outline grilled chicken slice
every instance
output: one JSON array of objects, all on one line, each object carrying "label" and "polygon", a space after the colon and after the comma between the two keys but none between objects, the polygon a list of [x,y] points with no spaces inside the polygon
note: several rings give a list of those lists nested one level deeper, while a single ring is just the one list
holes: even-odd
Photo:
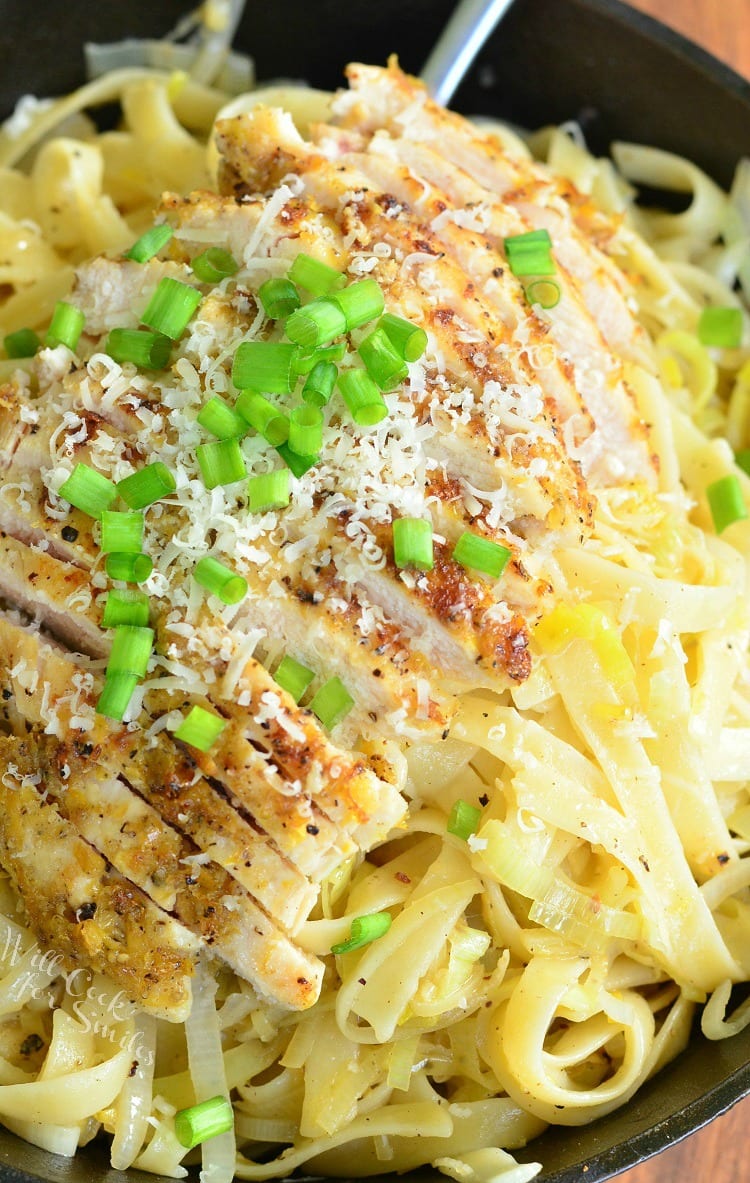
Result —
[{"label": "grilled chicken slice", "polygon": [[[175,898],[172,908],[179,918],[232,967],[254,984],[259,993],[285,1006],[301,1010],[316,1001],[322,978],[322,963],[302,952],[257,905],[251,896],[210,860],[212,856],[169,830],[155,809],[133,797],[124,780],[120,788],[117,764],[107,752],[118,749],[92,710],[91,677],[79,680],[77,716],[71,713],[70,696],[60,693],[76,677],[73,666],[42,643],[36,635],[0,618],[0,640],[13,663],[7,683],[2,686],[2,714],[25,745],[26,767],[36,770],[38,782],[60,801],[60,809],[73,831],[93,844],[124,873],[138,898],[152,886],[154,878],[171,879]],[[39,723],[55,720],[55,731],[63,724],[66,735],[74,731],[74,723],[84,723],[86,738],[61,743],[39,737]],[[139,815],[140,852],[125,837],[118,851],[117,825],[128,824],[128,817],[117,817],[125,800],[130,813]],[[150,859],[145,837],[159,838],[158,866]],[[85,786],[94,755],[100,772]]]},{"label": "grilled chicken slice", "polygon": [[0,615],[0,645],[8,663],[3,673],[0,715],[8,729],[24,736],[30,726],[58,738],[61,763],[72,767],[79,759],[94,759],[98,765],[136,790],[174,828],[180,830],[243,886],[291,933],[309,912],[318,894],[314,884],[285,859],[253,821],[239,814],[221,791],[198,774],[193,760],[161,736],[153,747],[138,732],[122,731],[116,744],[111,743],[111,725],[92,710],[98,678],[93,672],[15,621]]},{"label": "grilled chicken slice", "polygon": [[254,982],[259,991],[286,1005],[301,1009],[318,995],[323,965],[296,947],[231,877],[175,830],[166,825],[158,813],[115,776],[80,755],[77,759],[68,749],[44,739],[31,737],[19,742],[9,755],[41,774],[40,789],[53,799],[60,816],[77,828],[80,835],[124,876],[188,929],[243,978]]},{"label": "grilled chicken slice", "polygon": [[0,758],[6,770],[0,780],[0,860],[13,879],[36,936],[47,947],[63,954],[70,969],[83,966],[108,975],[135,1002],[155,1014],[174,1021],[184,1020],[191,1006],[190,980],[199,943],[185,928],[153,904],[143,892],[108,866],[107,861],[84,841],[74,826],[62,817],[44,795],[42,777],[31,752],[24,743],[0,737]]}]

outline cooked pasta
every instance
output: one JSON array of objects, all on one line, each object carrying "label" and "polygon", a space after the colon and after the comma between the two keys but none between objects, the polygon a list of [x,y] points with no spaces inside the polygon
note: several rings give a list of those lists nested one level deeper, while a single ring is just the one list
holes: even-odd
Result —
[{"label": "cooked pasta", "polygon": [[[556,181],[568,216],[597,233],[598,264],[641,325],[638,337],[604,344],[647,426],[653,481],[631,472],[626,455],[593,456],[573,418],[561,429],[577,465],[607,472],[591,482],[590,525],[544,536],[503,519],[501,503],[477,474],[459,492],[476,520],[499,506],[494,525],[526,569],[532,599],[529,676],[509,677],[504,669],[448,693],[445,733],[419,735],[422,692],[417,679],[413,726],[394,734],[357,716],[341,743],[376,768],[409,803],[404,818],[372,847],[335,860],[289,927],[303,956],[323,960],[319,999],[306,1010],[268,998],[225,963],[203,959],[183,1023],[134,1005],[113,977],[76,964],[69,951],[45,953],[16,891],[15,862],[0,885],[0,1121],[29,1142],[71,1156],[101,1130],[112,1137],[112,1165],[180,1178],[199,1151],[186,1151],[175,1133],[175,1113],[218,1095],[232,1097],[233,1129],[203,1143],[201,1150],[205,1180],[280,1178],[299,1168],[319,1176],[382,1174],[430,1163],[461,1183],[523,1183],[541,1170],[510,1155],[552,1124],[582,1125],[625,1105],[638,1087],[686,1046],[696,1006],[709,1039],[731,1037],[750,1020],[748,1005],[732,1011],[732,984],[750,979],[750,524],[740,515],[719,536],[706,499],[706,486],[732,477],[747,507],[750,482],[734,454],[750,446],[750,352],[740,283],[748,291],[747,161],[731,196],[688,161],[645,146],[615,145],[612,161],[593,158],[575,125],[543,131],[527,144],[503,127],[487,129],[486,151]],[[304,139],[328,119],[353,138],[346,99],[282,87],[231,98],[182,74],[123,68],[50,107],[25,104],[0,134],[2,333],[45,331],[78,266],[100,253],[116,259],[152,222],[163,192],[188,193],[215,185],[244,112],[284,107]],[[228,392],[227,354],[219,349],[203,367],[200,335],[190,336],[160,387],[164,405],[193,413],[204,396]],[[538,374],[575,352],[575,323],[560,311],[535,309],[542,325]],[[264,277],[285,274],[289,257],[268,250],[260,227],[244,268],[224,281],[221,298],[241,282],[249,293]],[[740,309],[742,345],[724,349],[703,344],[696,330],[706,305]],[[208,216],[203,229],[180,222],[177,198],[162,206],[162,217],[177,217],[174,271],[216,238]],[[3,785],[28,800],[62,798],[40,772],[10,762],[7,749]],[[2,361],[3,375],[25,391],[54,363],[52,347],[32,359]],[[490,234],[490,214],[469,199],[433,226]],[[638,184],[689,195],[681,214],[641,209],[634,200]],[[334,954],[359,918],[389,913],[391,925],[377,940]],[[99,344],[83,360],[117,408],[119,374]],[[353,248],[350,275],[377,275],[390,250]],[[117,97],[123,119],[115,131],[98,131],[89,116],[92,107]],[[436,366],[440,341],[432,334],[425,361],[409,371],[414,402]],[[273,637],[257,634],[239,663],[255,655],[269,668],[280,657]],[[589,406],[608,396],[611,378],[594,362],[586,379]],[[167,659],[145,692],[162,693],[186,674]],[[301,165],[283,199],[290,202],[317,182]],[[476,822],[466,832],[449,823],[460,803],[470,803]],[[533,438],[532,412],[517,408],[512,431]],[[168,457],[152,415],[143,430],[152,433],[155,459]],[[53,474],[65,466],[64,437],[52,441]],[[127,456],[102,470],[119,480],[128,475]],[[66,717],[85,717],[85,685]],[[569,280],[584,301],[595,277]],[[217,148],[209,134],[218,117],[226,141]],[[3,499],[24,497],[24,487],[5,484]],[[157,713],[154,744],[169,716]]]}]

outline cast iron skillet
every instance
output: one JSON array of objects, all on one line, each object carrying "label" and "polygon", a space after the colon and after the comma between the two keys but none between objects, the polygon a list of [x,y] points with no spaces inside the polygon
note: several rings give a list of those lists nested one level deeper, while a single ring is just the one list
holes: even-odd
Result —
[{"label": "cast iron skillet", "polygon": [[[612,138],[629,138],[686,154],[727,186],[737,158],[750,152],[750,85],[686,40],[614,0],[518,0],[457,95],[454,106],[469,113],[497,114],[529,127],[579,117],[596,151],[605,151]],[[539,1183],[600,1183],[698,1129],[750,1092],[750,1028],[731,1041],[709,1044],[697,1031],[687,1051],[648,1084],[623,1110],[582,1129],[551,1129],[518,1157],[545,1163]],[[348,59],[379,63],[395,51],[406,68],[417,73],[453,5],[453,0],[294,0],[249,4],[237,43],[254,55],[261,80],[283,76],[325,87],[336,86]],[[7,113],[20,93],[60,93],[71,89],[82,80],[81,44],[85,39],[112,40],[128,35],[154,36],[167,31],[189,5],[188,0],[128,0],[127,4],[92,4],[87,0],[65,2],[0,0],[0,112]],[[0,1181],[7,1183],[117,1183],[123,1176],[109,1169],[102,1148],[89,1147],[70,1163],[20,1141],[0,1128]],[[405,1177],[415,1183],[436,1180],[436,1172],[424,1170]],[[132,1171],[129,1178],[140,1183],[154,1183],[154,1176]]]}]

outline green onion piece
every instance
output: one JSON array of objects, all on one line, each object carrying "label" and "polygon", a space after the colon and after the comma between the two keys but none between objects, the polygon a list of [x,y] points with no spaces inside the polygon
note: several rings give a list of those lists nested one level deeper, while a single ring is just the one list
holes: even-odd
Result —
[{"label": "green onion piece", "polygon": [[504,240],[504,246],[511,270],[515,276],[542,275],[554,274],[556,268],[551,255],[551,240],[547,230],[537,230],[523,234],[509,237]]},{"label": "green onion piece", "polygon": [[318,363],[322,362],[339,363],[346,353],[347,345],[346,340],[342,340],[318,349],[306,350],[299,350],[294,363],[297,374],[302,375],[309,374]]},{"label": "green onion piece", "polygon": [[384,298],[382,290],[377,282],[371,277],[352,284],[335,293],[330,299],[339,307],[345,316],[347,332],[381,316],[384,310]]},{"label": "green onion piece", "polygon": [[143,554],[126,553],[111,553],[106,556],[105,563],[105,569],[108,576],[112,579],[132,583],[141,583],[148,579],[153,569],[153,562],[149,555]]},{"label": "green onion piece", "polygon": [[74,306],[64,301],[57,301],[52,319],[45,340],[47,346],[54,347],[61,344],[66,346],[74,352],[85,324],[85,317],[82,311]]},{"label": "green onion piece", "polygon": [[353,369],[338,373],[338,387],[355,423],[365,427],[377,425],[389,412],[377,385],[365,370]]},{"label": "green onion piece", "polygon": [[164,369],[169,361],[172,346],[169,338],[160,333],[156,333],[145,330],[117,328],[110,331],[105,346],[105,352],[118,363],[123,364],[129,362],[144,368],[158,370]]},{"label": "green onion piece", "polygon": [[239,442],[236,438],[232,438],[197,446],[196,456],[206,488],[210,490],[218,486],[228,485],[243,479],[246,475],[246,468]]},{"label": "green onion piece", "polygon": [[101,518],[101,549],[105,554],[114,552],[131,553],[140,553],[142,547],[144,528],[144,517],[142,512],[103,510]]},{"label": "green onion piece", "polygon": [[332,299],[321,297],[298,309],[286,321],[286,334],[295,344],[307,349],[315,349],[326,345],[345,332],[347,327],[344,313]]},{"label": "green onion piece", "polygon": [[289,470],[284,468],[251,477],[248,483],[248,507],[251,512],[262,512],[286,507],[290,500],[289,477]]},{"label": "green onion piece", "polygon": [[318,407],[326,405],[330,399],[338,376],[338,371],[336,365],[328,361],[318,361],[310,372],[304,384],[302,391],[302,398],[305,402]]},{"label": "green onion piece", "polygon": [[386,333],[392,344],[401,357],[408,363],[417,361],[423,354],[428,342],[427,334],[425,330],[405,319],[389,313],[385,313],[379,323],[379,327]]},{"label": "green onion piece", "polygon": [[543,228],[504,238],[504,246],[507,254],[510,254],[541,245],[549,249],[552,247],[552,241],[548,231]]},{"label": "green onion piece", "polygon": [[275,447],[288,439],[290,426],[288,417],[275,405],[261,395],[251,390],[243,390],[235,403],[235,409],[244,422],[252,427]]},{"label": "green onion piece", "polygon": [[228,1100],[220,1095],[175,1113],[174,1124],[176,1137],[182,1146],[191,1149],[209,1139],[232,1129],[234,1121],[232,1106]]},{"label": "green onion piece", "polygon": [[344,954],[360,948],[387,934],[392,922],[391,914],[387,912],[377,912],[353,918],[350,928],[350,934],[348,939],[331,947],[331,952],[335,954]]},{"label": "green onion piece", "polygon": [[201,291],[171,277],[163,277],[156,288],[141,318],[143,324],[173,340],[177,340],[181,337],[202,299]]},{"label": "green onion piece", "polygon": [[285,319],[300,306],[300,298],[296,287],[290,280],[281,278],[272,278],[263,283],[258,290],[258,294],[265,312],[270,319]]},{"label": "green onion piece", "polygon": [[150,464],[118,482],[116,488],[119,495],[131,509],[137,510],[145,508],[176,491],[176,482],[174,476],[162,462],[157,461]]},{"label": "green onion piece", "polygon": [[154,632],[153,628],[127,625],[115,627],[111,651],[107,666],[107,677],[115,673],[128,673],[143,677],[146,673],[149,659],[153,650]]},{"label": "green onion piece", "polygon": [[276,683],[290,695],[298,703],[315,677],[315,673],[289,656],[284,656],[278,666],[273,676]]},{"label": "green onion piece", "polygon": [[290,450],[300,456],[310,456],[319,452],[322,446],[323,426],[323,414],[317,406],[304,405],[294,409],[290,415],[289,444]]},{"label": "green onion piece", "polygon": [[111,589],[107,595],[102,620],[102,628],[114,628],[124,625],[129,625],[139,627],[147,627],[149,619],[149,601],[146,594],[136,589]]},{"label": "green onion piece", "polygon": [[96,705],[97,713],[118,722],[122,721],[139,680],[137,675],[129,672],[116,672],[106,676],[102,690]]},{"label": "green onion piece", "polygon": [[561,294],[560,287],[556,281],[548,279],[539,279],[526,286],[525,291],[526,298],[530,304],[538,304],[544,309],[554,308],[559,302]]},{"label": "green onion piece", "polygon": [[354,700],[338,677],[333,677],[320,687],[310,702],[309,706],[326,728],[332,729],[347,715],[354,705]]},{"label": "green onion piece", "polygon": [[735,462],[740,469],[748,475],[750,475],[750,449],[740,449],[735,454]]},{"label": "green onion piece", "polygon": [[194,274],[199,281],[208,284],[215,284],[235,274],[239,270],[239,265],[228,250],[218,247],[210,247],[193,258],[191,266]]},{"label": "green onion piece", "polygon": [[314,296],[322,296],[343,285],[346,281],[346,275],[305,253],[301,252],[296,257],[288,273],[288,279],[303,288]]},{"label": "green onion piece", "polygon": [[144,263],[152,258],[169,242],[173,235],[173,231],[171,227],[165,224],[160,224],[152,227],[143,234],[132,246],[129,250],[125,252],[125,257],[139,263]]},{"label": "green onion piece", "polygon": [[100,518],[101,514],[117,497],[117,489],[114,483],[86,464],[78,463],[71,474],[59,489],[59,495],[75,507],[94,518]]},{"label": "green onion piece", "polygon": [[518,277],[537,276],[548,276],[554,274],[556,268],[550,252],[542,249],[522,251],[508,259],[512,273]]},{"label": "green onion piece", "polygon": [[225,720],[199,706],[193,705],[173,734],[177,739],[204,752],[208,751],[216,741],[226,726]]},{"label": "green onion piece", "polygon": [[31,328],[23,328],[5,336],[3,342],[6,356],[11,359],[25,358],[34,356],[41,343],[37,334]]},{"label": "green onion piece", "polygon": [[462,800],[457,800],[452,807],[447,824],[447,832],[466,841],[472,833],[476,832],[481,815],[481,809]]},{"label": "green onion piece", "polygon": [[294,344],[261,341],[241,343],[234,354],[232,370],[232,382],[238,390],[250,390],[271,393],[288,394],[294,389],[297,377],[294,366],[297,350]]},{"label": "green onion piece", "polygon": [[214,396],[206,403],[197,416],[197,421],[200,426],[220,440],[242,437],[247,434],[248,425],[245,419],[219,397]]},{"label": "green onion piece", "polygon": [[746,519],[748,514],[739,480],[733,473],[707,485],[706,493],[713,520],[714,527],[717,533],[721,533],[730,525],[739,520]]},{"label": "green onion piece", "polygon": [[497,579],[502,573],[511,556],[511,552],[507,547],[486,538],[465,530],[460,537],[453,550],[453,559],[464,567],[478,571]]},{"label": "green onion piece", "polygon": [[358,351],[366,367],[368,373],[382,391],[389,391],[404,381],[408,375],[408,367],[402,356],[397,351],[384,329],[378,327],[361,341]]},{"label": "green onion piece", "polygon": [[211,556],[207,556],[200,560],[196,565],[193,572],[194,578],[199,584],[228,605],[239,603],[246,596],[248,589],[247,581],[240,575]]},{"label": "green onion piece", "polygon": [[703,310],[699,320],[697,333],[699,341],[706,346],[713,346],[732,349],[737,348],[741,345],[743,328],[743,319],[741,309],[734,307],[708,307]]},{"label": "green onion piece", "polygon": [[400,518],[393,521],[392,529],[394,557],[395,564],[399,568],[413,567],[423,571],[430,571],[434,566],[433,549],[433,530],[430,521],[418,518]]},{"label": "green onion piece", "polygon": [[295,454],[286,442],[276,447],[277,452],[293,475],[297,478],[301,477],[318,463],[319,459],[318,454],[306,456]]}]

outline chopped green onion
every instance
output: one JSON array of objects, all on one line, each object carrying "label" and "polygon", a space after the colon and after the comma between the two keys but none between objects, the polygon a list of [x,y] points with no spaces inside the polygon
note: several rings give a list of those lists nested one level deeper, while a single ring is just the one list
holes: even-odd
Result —
[{"label": "chopped green onion", "polygon": [[348,714],[354,705],[354,700],[338,677],[333,677],[320,687],[310,702],[309,706],[326,728],[332,729]]},{"label": "chopped green onion", "polygon": [[296,257],[288,273],[289,280],[307,290],[314,296],[324,295],[346,283],[346,276],[332,267],[301,251]]},{"label": "chopped green onion", "polygon": [[105,563],[105,569],[108,576],[113,579],[131,583],[141,583],[148,579],[153,569],[153,562],[149,555],[143,554],[126,553],[111,553],[106,556]]},{"label": "chopped green onion", "polygon": [[539,279],[526,286],[525,291],[526,298],[530,304],[538,304],[544,309],[554,308],[559,302],[561,294],[560,287],[556,281],[548,279]]},{"label": "chopped green onion", "polygon": [[433,549],[433,530],[430,521],[418,518],[400,518],[393,521],[392,529],[394,557],[395,564],[399,568],[414,567],[422,571],[430,571],[434,566]]},{"label": "chopped green onion", "polygon": [[235,438],[199,445],[196,449],[196,456],[206,488],[210,490],[218,486],[229,485],[243,479],[246,475],[246,468],[239,441]]},{"label": "chopped green onion", "polygon": [[206,556],[197,563],[193,572],[195,580],[212,594],[216,596],[226,604],[231,605],[238,603],[246,596],[248,589],[247,581],[240,575],[211,556]]},{"label": "chopped green onion", "polygon": [[288,439],[290,426],[288,417],[275,405],[253,390],[243,390],[235,403],[235,409],[244,422],[251,426],[273,446],[283,443]]},{"label": "chopped green onion", "polygon": [[331,952],[338,955],[350,952],[362,947],[385,935],[391,927],[392,919],[390,912],[377,912],[353,918],[350,928],[350,934],[348,939],[331,947]]},{"label": "chopped green onion", "polygon": [[146,672],[149,659],[153,650],[154,630],[148,627],[122,625],[115,628],[111,651],[107,666],[107,676],[116,673],[129,673],[142,677]]},{"label": "chopped green onion", "polygon": [[78,463],[71,474],[59,489],[59,495],[81,511],[94,518],[100,518],[102,513],[117,497],[117,489],[114,483],[86,464]]},{"label": "chopped green onion", "polygon": [[741,309],[734,307],[707,307],[702,311],[698,326],[698,339],[704,346],[713,346],[732,349],[737,348],[742,344],[743,319]]},{"label": "chopped green onion", "polygon": [[105,346],[105,352],[118,363],[123,364],[129,362],[144,368],[158,370],[164,369],[169,361],[172,346],[169,338],[162,334],[145,330],[117,328],[110,331]]},{"label": "chopped green onion", "polygon": [[450,813],[447,825],[447,832],[466,841],[476,831],[481,815],[481,809],[459,799],[454,804]]},{"label": "chopped green onion", "polygon": [[278,666],[273,676],[277,684],[289,694],[298,703],[315,677],[315,673],[289,656],[284,656]]},{"label": "chopped green onion", "polygon": [[215,284],[235,274],[239,270],[239,265],[228,250],[218,247],[210,247],[193,258],[191,266],[194,274],[199,281],[208,284]]},{"label": "chopped green onion", "polygon": [[329,343],[346,331],[346,321],[344,313],[330,298],[321,297],[298,309],[288,318],[285,328],[290,341],[306,349],[316,349]]},{"label": "chopped green onion", "polygon": [[168,276],[162,278],[153,293],[148,305],[141,318],[141,322],[156,332],[160,333],[173,340],[177,340],[181,337],[202,299],[201,293],[198,289]]},{"label": "chopped green onion", "polygon": [[346,340],[342,340],[318,349],[307,350],[299,349],[294,365],[298,375],[308,375],[319,362],[328,362],[336,364],[342,360],[346,352],[347,344]]},{"label": "chopped green onion", "polygon": [[378,327],[361,341],[358,350],[369,374],[382,391],[390,391],[408,376],[408,367],[402,356],[397,351],[384,329]]},{"label": "chopped green onion", "polygon": [[226,727],[226,721],[213,713],[197,705],[193,705],[177,729],[173,733],[176,738],[203,752],[208,751],[213,745]]},{"label": "chopped green onion", "polygon": [[552,242],[549,232],[546,229],[543,228],[511,236],[504,239],[504,245],[506,252],[510,254],[519,252],[540,245],[551,248]]},{"label": "chopped green onion", "polygon": [[740,449],[735,454],[735,462],[740,469],[748,475],[750,475],[750,449]]},{"label": "chopped green onion", "polygon": [[31,328],[23,328],[5,336],[3,341],[6,356],[11,359],[25,358],[34,356],[41,343],[37,334]]},{"label": "chopped green onion", "polygon": [[322,446],[323,424],[323,415],[319,408],[311,405],[304,405],[294,409],[290,415],[289,447],[296,455],[309,456],[318,453]]},{"label": "chopped green onion", "polygon": [[405,319],[389,313],[385,313],[379,323],[379,327],[386,333],[392,344],[401,357],[408,363],[417,361],[423,354],[428,342],[427,334],[425,330]]},{"label": "chopped green onion", "polygon": [[100,695],[96,705],[97,713],[118,722],[122,721],[139,680],[136,674],[118,671],[107,675]]},{"label": "chopped green onion", "polygon": [[300,306],[300,298],[296,287],[290,280],[281,278],[272,278],[261,284],[258,293],[265,312],[270,319],[285,319]]},{"label": "chopped green onion", "polygon": [[64,301],[57,301],[52,319],[45,340],[47,346],[53,347],[61,344],[67,346],[71,351],[75,351],[85,323],[84,313],[76,307]]},{"label": "chopped green onion", "polygon": [[248,424],[239,414],[219,397],[214,396],[206,403],[197,416],[197,421],[200,426],[220,440],[242,437],[247,434]]},{"label": "chopped green onion", "polygon": [[251,512],[264,512],[270,510],[284,508],[289,504],[290,497],[289,480],[289,469],[284,468],[251,477],[248,483],[248,507]]},{"label": "chopped green onion", "polygon": [[354,421],[360,426],[374,426],[387,416],[388,410],[377,385],[365,370],[353,369],[338,373],[338,387]]},{"label": "chopped green onion", "polygon": [[302,391],[302,400],[314,406],[321,407],[327,404],[331,397],[338,375],[337,365],[327,361],[318,361],[310,372],[304,384]]},{"label": "chopped green onion", "polygon": [[479,571],[495,579],[499,578],[511,556],[511,552],[507,547],[466,530],[460,537],[454,548],[452,557],[458,563],[467,568]]},{"label": "chopped green onion", "polygon": [[107,595],[102,620],[102,628],[115,628],[122,625],[128,625],[140,627],[147,627],[149,619],[149,601],[146,594],[136,589],[111,589]]},{"label": "chopped green onion", "polygon": [[142,512],[103,510],[101,518],[101,550],[105,553],[121,552],[126,553],[139,553],[142,547],[144,528],[144,517]]},{"label": "chopped green onion", "polygon": [[152,227],[148,230],[125,252],[124,257],[143,264],[152,258],[169,242],[173,235],[173,231],[171,227],[165,224],[160,224]]},{"label": "chopped green onion", "polygon": [[556,268],[550,252],[543,249],[522,251],[508,259],[512,273],[518,277],[537,276],[548,276],[554,274]]},{"label": "chopped green onion", "polygon": [[748,514],[739,480],[736,475],[731,474],[709,484],[706,489],[706,493],[713,520],[714,527],[717,533],[721,533],[730,525],[739,520],[746,519]]},{"label": "chopped green onion", "polygon": [[291,393],[296,383],[297,376],[294,366],[297,350],[294,344],[261,341],[241,343],[234,354],[232,370],[232,381],[237,390],[248,390],[284,394]]},{"label": "chopped green onion", "polygon": [[175,1113],[174,1120],[175,1134],[181,1145],[189,1150],[213,1137],[231,1130],[235,1121],[231,1104],[222,1096],[217,1096]]},{"label": "chopped green onion", "polygon": [[298,478],[301,477],[318,463],[319,458],[318,454],[306,456],[295,454],[286,442],[276,447],[277,452],[293,475]]},{"label": "chopped green onion", "polygon": [[342,289],[331,296],[332,301],[339,307],[345,316],[347,332],[381,316],[384,310],[384,298],[382,290],[377,282],[371,278],[367,278],[352,284]]},{"label": "chopped green onion", "polygon": [[506,254],[512,273],[517,276],[540,275],[553,274],[556,269],[551,254],[551,240],[547,230],[537,230],[523,234],[509,237],[504,240]]},{"label": "chopped green onion", "polygon": [[172,472],[161,462],[155,461],[117,483],[117,492],[130,508],[136,510],[146,508],[162,498],[173,493],[176,488],[176,482]]}]

